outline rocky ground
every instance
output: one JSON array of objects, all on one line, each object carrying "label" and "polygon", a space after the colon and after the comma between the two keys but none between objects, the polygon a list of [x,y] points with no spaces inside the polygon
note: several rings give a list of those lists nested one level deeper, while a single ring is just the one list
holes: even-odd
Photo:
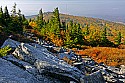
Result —
[{"label": "rocky ground", "polygon": [[66,49],[57,47],[49,43],[44,42],[46,41],[41,41],[37,42],[40,44],[32,43],[22,43],[11,39],[7,39],[1,47],[1,48],[6,46],[9,45],[12,49],[11,53],[8,55],[4,57],[0,58],[0,83],[107,83],[124,83],[125,81],[125,66],[123,65],[119,68],[112,67],[104,65],[103,63],[101,64],[97,64],[96,62],[89,58],[82,58],[71,51],[69,52],[66,51]]}]

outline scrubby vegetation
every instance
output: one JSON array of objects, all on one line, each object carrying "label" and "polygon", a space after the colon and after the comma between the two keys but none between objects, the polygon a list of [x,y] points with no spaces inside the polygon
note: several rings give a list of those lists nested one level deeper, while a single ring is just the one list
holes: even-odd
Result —
[{"label": "scrubby vegetation", "polygon": [[108,47],[92,47],[94,48],[90,48],[83,50],[76,51],[75,50],[76,54],[83,56],[81,57],[89,56],[90,57],[98,63],[104,62],[103,63],[110,66],[114,66],[125,65],[125,49],[114,48]]},{"label": "scrubby vegetation", "polygon": [[7,54],[7,53],[12,49],[8,47],[10,46],[6,46],[6,47],[0,49],[0,57],[6,56]]}]

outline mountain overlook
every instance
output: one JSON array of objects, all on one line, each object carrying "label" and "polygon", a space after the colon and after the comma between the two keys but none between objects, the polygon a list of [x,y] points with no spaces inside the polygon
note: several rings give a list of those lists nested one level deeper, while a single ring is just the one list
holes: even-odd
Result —
[{"label": "mountain overlook", "polygon": [[39,11],[38,15],[29,16],[26,18],[22,13],[21,15],[21,10],[16,11],[16,3],[15,3],[10,14],[6,5],[4,12],[2,6],[0,9],[0,47],[0,82],[3,83],[5,82],[10,83],[14,82],[15,83],[42,83],[40,82],[49,83],[113,83],[125,83],[125,26],[124,24],[107,21],[102,19],[86,17],[75,16],[71,15],[61,14],[60,15],[58,7],[54,9],[54,12],[43,13],[42,7]]}]

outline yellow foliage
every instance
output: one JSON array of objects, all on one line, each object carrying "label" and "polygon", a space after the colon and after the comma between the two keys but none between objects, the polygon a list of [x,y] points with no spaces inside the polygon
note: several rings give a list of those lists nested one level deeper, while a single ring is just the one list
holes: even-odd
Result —
[{"label": "yellow foliage", "polygon": [[36,28],[37,26],[36,22],[31,21],[29,24],[31,27]]},{"label": "yellow foliage", "polygon": [[6,46],[6,47],[0,49],[0,57],[6,56],[7,54],[7,53],[12,49],[8,47],[10,46]]},{"label": "yellow foliage", "polygon": [[62,46],[63,44],[63,40],[57,37],[55,34],[51,33],[48,35],[50,35],[49,38],[56,46]]}]

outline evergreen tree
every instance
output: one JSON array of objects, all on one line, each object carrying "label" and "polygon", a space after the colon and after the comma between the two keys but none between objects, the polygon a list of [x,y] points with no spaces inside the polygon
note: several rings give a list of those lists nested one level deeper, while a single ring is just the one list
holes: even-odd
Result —
[{"label": "evergreen tree", "polygon": [[121,37],[121,32],[118,32],[117,38],[115,40],[116,44],[119,45],[121,44],[121,40],[122,36]]},{"label": "evergreen tree", "polygon": [[44,24],[45,21],[43,19],[43,14],[42,9],[40,9],[39,14],[38,13],[36,24],[37,22],[37,30],[40,31],[43,27],[45,23]]},{"label": "evergreen tree", "polygon": [[101,35],[101,43],[103,46],[107,46],[105,45],[108,44],[107,33],[106,27],[105,27]]},{"label": "evergreen tree", "polygon": [[26,21],[26,19],[24,15],[22,15],[22,20],[25,21]]},{"label": "evergreen tree", "polygon": [[70,28],[72,28],[71,35],[72,39],[75,39],[77,36],[77,31],[76,33],[77,30],[76,23],[73,23],[73,26]]},{"label": "evergreen tree", "polygon": [[4,20],[2,7],[0,7],[0,26],[3,26],[4,24]]},{"label": "evergreen tree", "polygon": [[77,32],[78,44],[83,44],[83,40],[82,29],[80,28],[80,24],[77,24]]},{"label": "evergreen tree", "polygon": [[30,23],[32,21],[31,17],[28,21]]},{"label": "evergreen tree", "polygon": [[55,20],[58,24],[59,27],[61,27],[60,22],[59,12],[58,8],[59,7],[55,8],[54,12],[53,12]]},{"label": "evergreen tree", "polygon": [[4,12],[4,14],[3,14],[5,22],[5,25],[7,28],[10,21],[10,17],[7,6],[6,5]]},{"label": "evergreen tree", "polygon": [[66,22],[64,21],[62,21],[62,29],[65,30],[66,30]]},{"label": "evergreen tree", "polygon": [[60,38],[61,37],[60,35],[60,31],[61,25],[60,24],[59,11],[57,7],[53,12],[54,16],[52,19],[53,24],[52,22],[53,26],[52,28],[54,28],[54,33]]},{"label": "evergreen tree", "polygon": [[0,18],[3,18],[3,14],[2,5],[0,8]]},{"label": "evergreen tree", "polygon": [[16,3],[14,3],[14,5],[11,12],[12,12],[12,16],[15,17],[17,13],[16,10]]},{"label": "evergreen tree", "polygon": [[72,41],[71,37],[69,33],[66,33],[65,41],[64,42],[65,46],[70,47],[74,46],[73,45],[73,39]]},{"label": "evergreen tree", "polygon": [[7,6],[6,5],[4,12],[4,18],[6,19],[10,18],[10,17]]},{"label": "evergreen tree", "polygon": [[89,32],[89,27],[90,26],[86,25],[84,34],[85,36],[89,35],[90,31]]},{"label": "evergreen tree", "polygon": [[17,13],[20,18],[22,16],[20,8]]},{"label": "evergreen tree", "polygon": [[43,16],[42,7],[39,12],[39,18],[42,22],[43,20]]},{"label": "evergreen tree", "polygon": [[15,3],[11,12],[12,12],[12,14],[10,18],[10,22],[9,20],[8,25],[9,27],[8,28],[9,32],[18,33],[22,33],[23,31],[23,23],[21,11],[20,8],[17,12],[16,9],[16,3]]},{"label": "evergreen tree", "polygon": [[17,16],[20,23],[21,25],[23,21],[22,18],[21,10],[19,9],[17,13],[18,16]]}]

